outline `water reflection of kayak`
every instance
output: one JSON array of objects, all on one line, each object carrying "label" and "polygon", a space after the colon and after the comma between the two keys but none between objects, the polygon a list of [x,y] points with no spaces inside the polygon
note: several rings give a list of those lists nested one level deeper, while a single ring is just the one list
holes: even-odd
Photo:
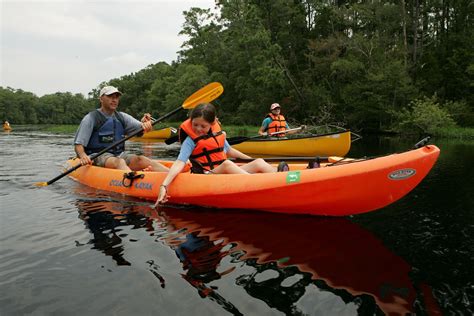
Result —
[{"label": "water reflection of kayak", "polygon": [[[346,219],[338,218],[324,218],[235,211],[219,213],[201,209],[183,210],[168,208],[158,212],[145,206],[133,206],[110,202],[98,202],[80,206],[89,228],[94,230],[96,247],[114,258],[118,264],[130,264],[123,261],[123,249],[119,240],[99,241],[106,236],[110,236],[117,226],[139,224],[149,231],[157,224],[168,232],[161,240],[175,251],[186,272],[183,276],[203,297],[209,296],[223,303],[223,299],[208,283],[231,274],[250,296],[264,301],[269,305],[286,313],[307,296],[310,301],[317,300],[318,295],[313,293],[316,289],[329,295],[340,304],[361,310],[368,309],[389,314],[415,313],[415,301],[418,295],[409,276],[411,268],[404,260],[390,251],[372,234]],[[99,218],[98,211],[120,215],[105,226],[102,218],[101,225],[90,225],[90,221]],[[244,262],[247,267],[256,269],[254,273],[235,276],[238,262]],[[219,267],[223,257],[233,258],[234,266]],[[429,301],[431,291],[422,285],[423,301]],[[279,275],[274,279],[262,281],[261,276],[271,272]],[[226,301],[222,308],[232,311],[236,307]],[[292,286],[284,285],[291,278],[299,279]]]},{"label": "water reflection of kayak", "polygon": [[297,266],[299,271],[310,273],[313,280],[323,280],[331,288],[335,290],[343,289],[355,297],[370,295],[382,311],[388,314],[404,314],[413,312],[416,293],[409,276],[411,268],[404,260],[391,252],[372,234],[346,219],[340,218],[319,218],[302,216],[296,217],[292,216],[242,212],[218,213],[207,211],[187,211],[167,209],[165,212],[170,221],[177,230],[185,229],[189,232],[199,232],[213,240],[225,239],[225,243],[237,243],[236,249],[245,253],[241,260],[255,260],[259,265],[275,261],[281,266]]}]

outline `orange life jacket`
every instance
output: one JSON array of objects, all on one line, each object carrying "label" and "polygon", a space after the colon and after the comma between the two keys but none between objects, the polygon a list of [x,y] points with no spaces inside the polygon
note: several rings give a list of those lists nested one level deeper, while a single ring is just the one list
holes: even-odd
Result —
[{"label": "orange life jacket", "polygon": [[[284,116],[280,114],[281,115],[274,115],[270,113],[266,116],[269,117],[273,120],[272,121],[268,126],[266,130],[268,134],[275,133],[273,132],[285,131],[286,129],[286,121]],[[280,137],[284,137],[286,133],[282,133],[273,135],[274,136]]]},{"label": "orange life jacket", "polygon": [[[179,136],[180,142],[183,142],[186,137],[190,137],[196,145],[190,157],[190,160],[194,167],[198,166],[205,170],[212,170],[227,159],[226,153],[224,152],[225,136],[220,126],[217,122],[211,125],[211,128],[207,134],[199,136],[193,131],[191,119],[189,119],[180,124]],[[193,171],[198,172],[197,168],[193,168]]]}]

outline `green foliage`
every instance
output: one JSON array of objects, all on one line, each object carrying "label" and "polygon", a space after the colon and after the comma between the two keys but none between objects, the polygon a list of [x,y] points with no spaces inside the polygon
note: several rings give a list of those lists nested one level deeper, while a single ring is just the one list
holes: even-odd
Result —
[{"label": "green foliage", "polygon": [[474,109],[468,105],[466,101],[447,101],[443,104],[443,108],[447,111],[458,125],[466,127],[472,125],[474,121]]},{"label": "green foliage", "polygon": [[435,97],[429,98],[425,97],[423,98],[412,101],[409,109],[403,109],[398,115],[399,120],[398,128],[402,131],[416,133],[416,132],[432,134],[436,134],[439,129],[447,129],[456,127],[456,123],[448,112],[440,106]]},{"label": "green foliage", "polygon": [[[119,109],[139,118],[146,111],[157,117],[177,108],[192,93],[211,81],[221,81],[225,90],[223,95],[213,103],[218,107],[220,120],[227,124],[259,126],[271,103],[277,102],[282,105],[283,113],[290,122],[307,122],[313,125],[334,124],[367,131],[379,131],[390,130],[402,124],[401,133],[414,130],[435,131],[446,125],[448,130],[452,129],[452,121],[463,127],[474,127],[474,49],[474,7],[469,0],[449,1],[428,0],[424,1],[352,1],[218,0],[214,11],[194,7],[184,13],[185,22],[180,32],[186,39],[178,53],[178,60],[170,65],[164,62],[158,62],[139,71],[103,82],[93,88],[86,98],[68,93],[56,93],[39,98],[29,92],[0,87],[0,116],[14,123],[45,123],[78,124],[84,114],[98,106],[97,98],[100,88],[107,84],[117,85],[123,92]],[[172,120],[183,120],[187,114],[183,111]],[[436,95],[436,100],[422,97]]]},{"label": "green foliage", "polygon": [[468,140],[474,140],[474,128],[456,127],[442,127],[438,129],[437,129],[434,134],[435,136],[449,139]]}]

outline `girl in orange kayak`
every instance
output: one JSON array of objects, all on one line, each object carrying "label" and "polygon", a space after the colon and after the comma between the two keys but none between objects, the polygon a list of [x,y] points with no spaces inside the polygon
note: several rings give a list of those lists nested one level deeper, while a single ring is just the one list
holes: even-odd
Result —
[{"label": "girl in orange kayak", "polygon": [[237,165],[226,158],[230,157],[235,158],[251,159],[252,158],[231,147],[225,138],[225,134],[221,129],[216,117],[216,111],[214,106],[209,103],[199,105],[191,111],[190,118],[181,124],[180,129],[180,142],[182,143],[179,155],[168,172],[168,174],[160,186],[158,198],[155,205],[166,203],[169,197],[167,193],[167,188],[184,168],[188,159],[193,164],[192,172],[196,173],[213,174],[235,174],[264,173],[277,172],[276,168],[272,166],[260,158],[241,166]]}]

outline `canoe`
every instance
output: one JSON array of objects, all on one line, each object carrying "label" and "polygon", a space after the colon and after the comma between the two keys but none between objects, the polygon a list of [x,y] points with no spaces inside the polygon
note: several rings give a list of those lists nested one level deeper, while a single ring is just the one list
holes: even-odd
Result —
[{"label": "canoe", "polygon": [[144,133],[144,135],[140,137],[136,137],[132,138],[132,140],[151,139],[167,139],[176,134],[176,128],[172,127],[168,127],[161,129],[152,131],[147,133]]},{"label": "canoe", "polygon": [[[274,173],[241,175],[233,174],[212,175],[192,174],[187,171],[178,175],[168,189],[170,197],[169,203],[174,204],[194,205],[222,209],[244,209],[293,214],[302,214],[336,216],[343,216],[364,213],[382,208],[400,199],[416,187],[429,172],[438,158],[440,151],[435,145],[428,145],[420,148],[401,153],[365,160],[350,160],[346,162],[322,164],[322,168],[306,169],[304,164],[290,166],[290,171]],[[159,187],[167,173],[155,172],[141,172],[142,178],[137,179],[131,184],[124,176],[123,171],[87,165],[77,169],[69,174],[72,179],[94,188],[154,201],[157,196]],[[69,160],[67,164],[68,168],[77,165],[77,160]]]},{"label": "canoe", "polygon": [[290,138],[272,138],[268,139],[262,138],[251,139],[238,144],[232,145],[232,147],[244,153],[251,155],[267,155],[290,156],[306,156],[310,157],[323,156],[346,156],[350,149],[351,143],[351,131],[344,131],[327,134],[306,136]]}]

